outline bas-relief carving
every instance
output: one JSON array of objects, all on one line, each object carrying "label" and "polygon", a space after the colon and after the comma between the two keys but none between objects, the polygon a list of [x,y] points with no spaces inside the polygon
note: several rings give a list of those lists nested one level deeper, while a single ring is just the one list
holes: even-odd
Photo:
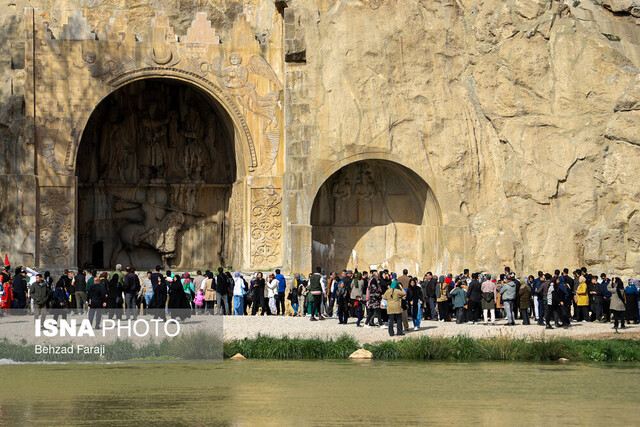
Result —
[{"label": "bas-relief carving", "polygon": [[[235,176],[233,159],[228,150],[232,143],[221,121],[203,96],[189,87],[158,82],[140,81],[125,87],[104,102],[95,112],[83,136],[78,159],[78,172],[80,188],[79,229],[87,239],[80,243],[80,264],[112,265],[117,262],[147,267],[157,264],[190,266],[194,249],[190,241],[181,241],[182,236],[196,228],[210,239],[210,248],[222,243],[220,229],[223,219],[219,216],[226,208],[229,187]],[[92,245],[102,241],[103,259],[94,259]],[[180,259],[176,259],[178,246],[182,247]]]},{"label": "bas-relief carving", "polygon": [[135,68],[135,63],[126,53],[118,52],[103,52],[100,56],[94,50],[88,50],[82,53],[83,60],[86,64],[91,76],[102,82],[104,82],[125,72]]},{"label": "bas-relief carving", "polygon": [[181,60],[177,47],[177,40],[168,19],[163,12],[156,12],[156,16],[152,20],[148,36],[150,47],[149,46],[148,56],[142,60],[149,65],[153,66],[157,65],[169,67],[175,66]]},{"label": "bas-relief carving", "polygon": [[[228,189],[208,188],[209,194],[201,188],[212,182],[207,179],[211,164],[224,183],[230,167],[214,157],[203,139],[207,131],[202,123],[211,122],[195,113],[183,114],[142,101],[135,107],[129,106],[102,116],[100,131],[91,136],[89,123],[82,132],[84,121],[80,118],[68,126],[71,138],[65,162],[58,162],[55,153],[55,138],[43,139],[40,144],[43,163],[58,175],[72,175],[74,167],[79,176],[80,195],[79,204],[92,214],[78,220],[85,248],[78,253],[78,263],[91,263],[91,250],[86,236],[92,236],[95,244],[96,229],[104,230],[100,238],[105,249],[104,262],[108,263],[118,257],[136,258],[136,254],[142,247],[147,251],[137,259],[149,259],[150,253],[167,262],[183,263],[184,257],[176,247],[182,235],[206,222],[216,231],[214,237],[224,236],[224,215],[219,215],[228,207]],[[194,59],[203,57],[209,46],[221,43],[205,13],[197,13],[186,36],[178,41],[164,13],[157,13],[147,35],[140,44],[128,27],[125,13],[116,11],[107,28],[97,41],[94,33],[87,37],[87,25],[81,14],[70,21],[67,40],[84,40],[81,51],[82,62],[91,77],[112,87],[119,87],[127,81],[127,75],[140,72],[151,77],[168,72],[186,75],[188,80],[198,75],[207,83],[203,87],[218,87],[212,91],[224,104],[246,135],[252,162],[247,163],[250,173],[258,166],[246,117],[251,112],[252,129],[258,126],[261,137],[259,174],[269,174],[276,162],[280,144],[280,124],[282,83],[267,61],[260,55],[246,54],[247,61],[237,52],[216,57],[211,63],[199,63],[197,72],[192,66]],[[150,186],[150,198],[158,198],[157,193],[166,193],[169,201],[154,207],[177,213],[151,216],[139,211],[141,204],[132,190],[134,185]],[[280,233],[275,246],[271,242],[274,232],[270,231],[260,238],[264,244],[256,247],[257,262],[264,263],[269,259],[281,260]],[[147,218],[155,217],[156,229],[148,224],[123,238],[124,216],[130,216],[129,221],[136,225],[143,225]],[[197,199],[204,196],[213,213],[204,218],[197,209]],[[80,134],[96,141],[88,156],[76,135]],[[250,46],[251,39],[234,38],[239,46]],[[174,141],[184,149],[175,156]],[[217,205],[208,199],[220,201]]]},{"label": "bas-relief carving", "polygon": [[[229,64],[225,66],[223,57],[217,57],[212,64],[208,67],[208,71],[216,76],[220,85],[244,108],[266,119],[263,130],[270,127],[277,128],[279,124],[276,115],[276,109],[281,108],[280,99],[280,93],[283,87],[278,77],[265,59],[258,55],[250,55],[246,65],[242,65],[243,58],[238,52],[232,52],[228,60]],[[248,79],[251,73],[265,78],[277,86],[277,91],[272,91],[263,96],[259,95],[254,84],[250,83]]]},{"label": "bas-relief carving", "polygon": [[72,210],[73,203],[71,199],[71,192],[69,188],[47,187],[41,187],[39,199],[39,214],[38,218],[40,247],[40,264],[49,266],[62,265],[68,265],[71,257],[71,243],[73,235]]},{"label": "bas-relief carving", "polygon": [[282,196],[280,190],[272,187],[265,188],[253,188],[251,191],[251,218],[250,222],[251,236],[251,264],[255,267],[267,267],[277,265],[281,262],[282,212]]},{"label": "bas-relief carving", "polygon": [[46,164],[52,171],[59,175],[68,176],[74,174],[72,169],[63,167],[57,162],[55,154],[55,142],[53,138],[49,136],[44,136],[41,140],[42,149],[41,153]]},{"label": "bas-relief carving", "polygon": [[311,217],[314,265],[323,265],[330,269],[339,270],[357,265],[377,265],[387,260],[400,263],[413,260],[409,265],[422,259],[421,228],[429,223],[423,218],[438,207],[427,202],[430,190],[426,184],[413,181],[400,171],[401,166],[391,166],[383,162],[371,161],[361,161],[344,167],[329,178],[320,189],[313,206]]},{"label": "bas-relief carving", "polygon": [[[250,55],[248,61],[243,66],[243,58],[238,52],[232,52],[227,60],[224,56],[217,56],[212,62],[202,61],[205,52],[199,46],[218,44],[220,40],[206,17],[206,13],[198,13],[183,40],[178,42],[166,16],[161,12],[157,12],[148,35],[149,49],[142,61],[148,66],[174,68],[179,66],[204,78],[211,74],[221,89],[244,110],[249,111],[262,119],[262,140],[260,173],[268,174],[275,163],[279,151],[280,137],[278,114],[282,110],[281,97],[283,86],[280,80],[268,62],[261,56],[256,54]],[[120,43],[109,43],[100,54],[93,50],[83,51],[83,59],[89,70],[91,76],[108,84],[114,84],[118,77],[138,68],[135,62],[124,49],[127,45]],[[126,39],[130,34],[126,29],[126,20],[121,14],[117,14],[111,19],[107,34],[107,41]],[[264,95],[259,95],[255,85],[248,80],[250,75],[263,77],[276,87]],[[182,55],[187,55],[186,61],[182,61]]]}]

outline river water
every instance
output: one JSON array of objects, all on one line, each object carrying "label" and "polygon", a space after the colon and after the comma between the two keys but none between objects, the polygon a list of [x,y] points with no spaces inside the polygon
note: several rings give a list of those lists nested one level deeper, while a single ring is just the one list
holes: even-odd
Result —
[{"label": "river water", "polygon": [[442,425],[640,425],[640,366],[636,364],[617,365],[500,363],[496,362],[469,363],[354,361],[301,361],[227,360],[223,362],[148,362],[113,364],[11,364],[0,366],[0,425],[65,425],[76,424],[120,425],[157,423],[200,426],[207,425],[411,425],[428,423]]}]

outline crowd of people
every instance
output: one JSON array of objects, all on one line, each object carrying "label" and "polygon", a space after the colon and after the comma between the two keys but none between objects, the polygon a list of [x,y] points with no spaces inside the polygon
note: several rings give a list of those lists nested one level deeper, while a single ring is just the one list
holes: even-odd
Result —
[{"label": "crowd of people", "polygon": [[495,324],[497,318],[506,320],[506,325],[515,325],[518,318],[524,326],[534,322],[549,329],[556,327],[569,328],[573,322],[613,322],[613,329],[625,328],[625,322],[638,324],[640,316],[640,282],[629,278],[626,287],[620,277],[609,278],[606,274],[595,275],[582,268],[570,272],[567,268],[548,273],[519,277],[507,266],[499,276],[484,272],[469,273],[468,269],[457,275],[452,274],[437,276],[428,271],[421,279],[410,275],[406,269],[399,275],[387,270],[354,271],[348,270],[327,274],[319,267],[307,276],[296,274],[288,279],[277,269],[268,275],[258,272],[249,277],[238,272],[232,273],[220,267],[215,271],[176,274],[168,270],[161,273],[161,265],[141,276],[130,266],[117,265],[112,272],[85,271],[81,269],[76,273],[66,270],[55,282],[49,272],[40,273],[34,269],[17,267],[13,275],[6,255],[5,268],[0,274],[0,306],[3,314],[32,312],[42,322],[49,311],[56,320],[69,314],[87,315],[97,329],[103,312],[110,318],[134,318],[146,312],[163,318],[167,315],[183,320],[193,315],[285,315],[308,318],[312,321],[324,320],[328,317],[338,318],[339,324],[347,325],[351,317],[357,327],[387,327],[390,335],[404,335],[411,319],[414,330],[420,330],[422,320],[476,324]]}]

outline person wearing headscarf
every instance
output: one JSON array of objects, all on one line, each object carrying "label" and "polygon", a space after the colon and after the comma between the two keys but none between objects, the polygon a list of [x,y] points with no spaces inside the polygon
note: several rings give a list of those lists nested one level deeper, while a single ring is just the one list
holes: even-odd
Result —
[{"label": "person wearing headscarf", "polygon": [[587,289],[586,278],[581,275],[578,278],[578,286],[576,291],[577,299],[576,304],[577,310],[576,317],[577,321],[586,322],[589,320],[589,295]]},{"label": "person wearing headscarf", "polygon": [[151,278],[153,290],[153,295],[149,307],[152,311],[154,315],[154,319],[160,318],[166,321],[166,315],[165,308],[167,300],[167,282],[165,277],[160,272],[160,266],[156,266],[156,273],[153,273]]},{"label": "person wearing headscarf", "polygon": [[252,284],[252,295],[253,299],[252,304],[251,315],[256,315],[260,309],[260,315],[265,315],[267,311],[265,307],[265,281],[262,272],[258,272]]},{"label": "person wearing headscarf", "polygon": [[267,290],[267,295],[269,303],[269,309],[272,315],[276,315],[277,311],[276,302],[277,295],[279,282],[275,277],[275,276],[272,272],[269,276],[269,279],[266,284]]},{"label": "person wearing headscarf", "polygon": [[626,319],[630,324],[632,321],[636,324],[640,323],[640,313],[638,302],[640,292],[638,288],[639,288],[639,280],[630,280],[627,287],[625,288],[626,300]]},{"label": "person wearing headscarf", "polygon": [[235,271],[233,281],[234,281],[233,296],[233,305],[234,315],[244,315],[244,296],[247,292],[244,281],[239,271]]},{"label": "person wearing headscarf", "polygon": [[383,298],[387,300],[387,312],[389,316],[388,330],[389,336],[394,336],[394,322],[396,325],[397,335],[401,336],[404,335],[402,325],[402,299],[406,297],[406,292],[401,287],[395,278],[387,290],[383,295]]},{"label": "person wearing headscarf", "polygon": [[438,316],[440,322],[446,322],[450,321],[449,312],[449,301],[452,279],[446,276],[436,289],[437,293],[436,293],[438,309]]},{"label": "person wearing headscarf", "polygon": [[185,272],[182,276],[182,284],[185,295],[193,313],[195,310],[195,306],[193,303],[195,296],[195,290],[193,282],[190,277],[189,273]]},{"label": "person wearing headscarf", "polygon": [[482,295],[481,306],[482,306],[484,325],[488,324],[489,314],[491,319],[492,324],[495,324],[495,313],[497,294],[497,288],[495,284],[491,279],[491,275],[487,273],[486,279],[481,286]]},{"label": "person wearing headscarf", "polygon": [[205,275],[206,277],[203,283],[204,289],[205,310],[208,315],[214,314],[214,307],[216,296],[216,281],[215,283],[213,272],[207,271]]},{"label": "person wearing headscarf", "polygon": [[182,322],[191,316],[191,305],[184,291],[182,281],[179,275],[175,275],[170,282],[168,292],[169,296],[168,307],[171,318],[174,319],[179,318]]},{"label": "person wearing headscarf", "polygon": [[614,323],[613,329],[617,331],[620,321],[620,328],[625,330],[625,320],[626,304],[625,306],[626,299],[624,286],[622,281],[619,277],[615,277],[613,280],[608,282],[607,289],[611,294],[610,301],[610,309],[613,313]]},{"label": "person wearing headscarf", "polygon": [[421,308],[423,303],[423,292],[421,286],[417,282],[417,278],[410,278],[407,291],[407,300],[409,304],[409,308],[411,311],[412,321],[413,319],[414,330],[419,330],[421,323],[421,316],[422,312]]}]

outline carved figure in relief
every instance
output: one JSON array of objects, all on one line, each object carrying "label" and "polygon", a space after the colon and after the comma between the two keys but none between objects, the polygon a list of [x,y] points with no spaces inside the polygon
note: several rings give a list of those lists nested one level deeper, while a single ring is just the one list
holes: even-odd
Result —
[{"label": "carved figure in relief", "polygon": [[164,178],[165,167],[166,163],[166,151],[168,144],[167,138],[168,138],[167,126],[174,117],[176,112],[170,112],[167,117],[161,118],[159,116],[157,103],[152,103],[149,107],[148,116],[142,122],[142,130],[144,140],[149,150],[149,166],[150,170],[149,177],[151,177],[153,182],[162,182]]},{"label": "carved figure in relief", "polygon": [[[130,222],[119,228],[119,241],[112,255],[111,264],[117,262],[117,257],[124,248],[129,254],[139,247],[146,247],[154,249],[160,254],[164,265],[168,265],[169,259],[173,258],[176,250],[177,236],[185,221],[185,215],[190,213],[169,207],[167,203],[167,196],[165,188],[138,189],[135,200],[129,200],[123,195],[115,195],[118,199],[114,206],[114,218],[125,218],[130,221],[136,217],[140,221],[136,223]],[[200,215],[195,212],[191,215]]]},{"label": "carved figure in relief", "polygon": [[184,158],[185,182],[203,182],[202,172],[204,151],[201,143],[203,132],[201,119],[199,114],[195,108],[191,107],[185,110],[188,111],[188,115],[183,119],[186,123],[186,130],[184,131],[185,145]]},{"label": "carved figure in relief", "polygon": [[346,225],[348,222],[348,209],[347,200],[352,196],[351,187],[351,182],[348,176],[344,170],[341,170],[332,189],[332,195],[334,199],[335,209],[335,224]]},{"label": "carved figure in relief", "polygon": [[[214,63],[211,72],[218,77],[219,83],[245,108],[266,119],[265,130],[270,126],[277,128],[279,124],[276,115],[279,104],[280,91],[284,87],[273,70],[266,60],[258,55],[251,55],[246,66],[242,65],[243,57],[234,51],[229,57],[229,66],[224,67],[222,58],[218,57]],[[266,78],[275,84],[278,90],[269,92],[265,97],[258,95],[255,85],[248,82],[249,74],[256,74]]]},{"label": "carved figure in relief", "polygon": [[[135,124],[131,123],[135,116],[132,114],[124,113],[129,118],[123,121],[120,112],[120,108],[110,108],[102,133],[102,140],[100,143],[101,155],[108,167],[102,169],[100,181],[114,181],[122,183],[136,183],[138,180],[138,168],[137,155],[134,142],[136,129]],[[118,149],[113,148],[114,143],[118,145]]]},{"label": "carved figure in relief", "polygon": [[362,216],[362,220],[364,224],[372,224],[373,220],[373,198],[376,193],[373,177],[368,165],[366,163],[358,164],[355,188],[355,192],[360,200],[360,212]]}]

